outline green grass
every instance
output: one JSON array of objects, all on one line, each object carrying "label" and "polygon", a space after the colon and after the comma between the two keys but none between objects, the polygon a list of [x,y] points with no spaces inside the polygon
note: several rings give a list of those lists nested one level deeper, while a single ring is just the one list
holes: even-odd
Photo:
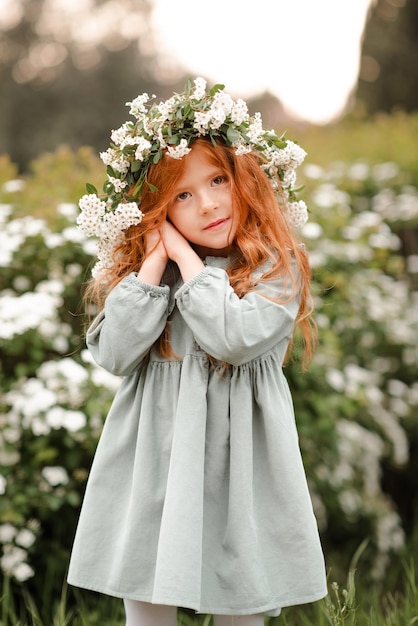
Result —
[{"label": "green grass", "polygon": [[[376,588],[372,589],[357,587],[357,581],[359,577],[358,562],[364,547],[361,546],[354,557],[344,587],[330,580],[328,597],[323,600],[310,605],[285,608],[279,617],[266,619],[265,626],[418,626],[418,582],[413,559],[408,563],[402,563],[402,576],[397,591],[383,592]],[[124,626],[123,604],[120,600],[64,587],[60,598],[52,599],[49,607],[41,607],[24,591],[17,596],[12,593],[10,581],[6,578],[3,582],[0,599],[0,626]],[[196,615],[191,611],[180,610],[178,614],[178,626],[211,626],[212,622],[211,616]]]}]

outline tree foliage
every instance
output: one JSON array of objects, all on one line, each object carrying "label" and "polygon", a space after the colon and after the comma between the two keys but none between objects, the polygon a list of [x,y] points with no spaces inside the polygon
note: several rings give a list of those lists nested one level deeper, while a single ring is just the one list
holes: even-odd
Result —
[{"label": "tree foliage", "polygon": [[402,109],[408,112],[418,110],[418,73],[416,67],[416,61],[418,57],[418,3],[414,0],[378,0],[373,6],[366,26],[362,50],[362,61],[357,90],[357,99],[364,104],[369,114],[381,111],[390,112],[395,109]]},{"label": "tree foliage", "polygon": [[60,4],[51,0],[15,0],[12,11],[0,19],[0,79],[2,96],[0,100],[0,143],[2,151],[8,154],[24,171],[37,155],[63,144],[76,148],[82,145],[90,145],[101,150],[108,141],[109,129],[118,127],[126,118],[124,103],[143,91],[167,95],[184,82],[182,77],[174,84],[158,85],[161,65],[149,28],[151,4],[149,0],[120,0],[116,3],[109,0]]}]

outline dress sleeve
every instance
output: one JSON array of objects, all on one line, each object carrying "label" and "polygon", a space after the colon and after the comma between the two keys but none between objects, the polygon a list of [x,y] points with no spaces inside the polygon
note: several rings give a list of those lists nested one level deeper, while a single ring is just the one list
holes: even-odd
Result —
[{"label": "dress sleeve", "polygon": [[137,369],[153,344],[163,332],[168,314],[169,287],[165,285],[161,286],[156,286],[145,283],[140,280],[132,273],[120,281],[107,297],[103,311],[96,318],[87,333],[87,345],[97,363],[113,374],[120,376],[127,376]]},{"label": "dress sleeve", "polygon": [[[215,358],[233,365],[240,365],[260,356],[279,342],[291,338],[299,306],[299,293],[292,295],[292,278],[263,281],[261,278],[256,288],[242,298],[238,297],[229,283],[229,277],[222,268],[208,267],[181,287],[176,294],[177,305],[183,318],[192,331],[199,346]],[[273,302],[272,299],[281,300],[281,303]]]}]

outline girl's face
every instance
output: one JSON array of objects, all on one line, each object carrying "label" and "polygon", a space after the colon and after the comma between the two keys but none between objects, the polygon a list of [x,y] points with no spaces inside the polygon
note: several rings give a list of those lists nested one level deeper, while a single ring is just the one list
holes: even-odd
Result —
[{"label": "girl's face", "polygon": [[168,207],[168,218],[178,231],[191,243],[198,254],[203,258],[207,256],[227,256],[236,232],[237,226],[232,204],[231,185],[229,179],[224,171],[210,160],[209,156],[196,145],[185,158],[185,168],[174,189],[173,200]]}]

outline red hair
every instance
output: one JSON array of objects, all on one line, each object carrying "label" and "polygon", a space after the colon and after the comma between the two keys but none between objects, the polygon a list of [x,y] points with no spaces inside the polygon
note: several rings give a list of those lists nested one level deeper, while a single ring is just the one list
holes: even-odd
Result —
[{"label": "red hair", "polygon": [[[233,208],[237,215],[237,227],[232,246],[237,260],[227,269],[231,285],[240,298],[254,288],[255,282],[252,275],[255,269],[270,261],[270,268],[263,276],[263,280],[283,277],[285,285],[291,282],[291,296],[278,301],[285,302],[299,292],[300,305],[296,325],[300,328],[305,347],[303,362],[308,363],[312,356],[316,339],[316,327],[312,317],[313,305],[310,290],[310,270],[307,255],[288,223],[285,213],[285,203],[280,203],[268,177],[262,170],[263,158],[257,153],[237,155],[234,149],[219,142],[216,146],[206,139],[198,138],[191,147],[203,151],[211,162],[224,171],[230,182]],[[184,171],[187,155],[181,159],[174,159],[165,154],[158,163],[150,166],[147,179],[159,191],[150,191],[146,184],[141,203],[143,218],[142,223],[125,231],[125,240],[114,249],[112,268],[108,268],[103,282],[102,275],[91,282],[87,290],[88,299],[96,303],[101,308],[108,293],[120,280],[133,271],[138,271],[145,257],[145,237],[148,232],[160,228],[166,219],[168,208],[173,199],[174,187]],[[164,346],[164,337],[160,342],[160,348],[166,357],[172,353]],[[295,261],[299,271],[295,279],[291,267]]]}]

